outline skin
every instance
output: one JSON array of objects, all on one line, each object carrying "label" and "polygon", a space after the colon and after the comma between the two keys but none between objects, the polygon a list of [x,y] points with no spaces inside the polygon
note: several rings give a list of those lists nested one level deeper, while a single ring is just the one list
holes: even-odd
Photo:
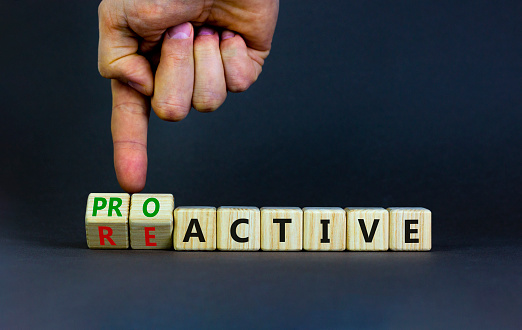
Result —
[{"label": "skin", "polygon": [[145,187],[147,168],[147,135],[149,115],[151,107],[158,117],[167,121],[179,121],[186,117],[192,107],[201,112],[215,111],[224,101],[228,92],[241,92],[247,90],[258,78],[265,60],[269,54],[278,13],[279,0],[103,0],[99,7],[99,29],[100,33],[98,65],[101,76],[111,79],[113,101],[112,122],[111,126],[114,146],[114,163],[118,180],[122,188],[129,193],[139,192]]}]

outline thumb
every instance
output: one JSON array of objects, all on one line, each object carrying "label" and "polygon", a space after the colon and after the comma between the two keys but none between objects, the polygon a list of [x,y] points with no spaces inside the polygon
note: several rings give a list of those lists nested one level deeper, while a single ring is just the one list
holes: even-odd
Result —
[{"label": "thumb", "polygon": [[139,45],[137,36],[128,26],[124,17],[120,15],[115,15],[111,13],[111,8],[103,1],[99,7],[98,13],[99,17],[99,31],[98,68],[101,75],[106,78],[119,80],[119,81],[132,87],[143,94],[150,96],[153,92],[153,76],[150,64],[144,56],[137,54]]}]

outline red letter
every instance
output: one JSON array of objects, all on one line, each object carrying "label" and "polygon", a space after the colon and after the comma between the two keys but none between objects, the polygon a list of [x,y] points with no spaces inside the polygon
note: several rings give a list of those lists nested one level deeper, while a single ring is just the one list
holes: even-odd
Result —
[{"label": "red letter", "polygon": [[153,240],[155,237],[155,235],[151,235],[150,232],[151,231],[155,231],[155,227],[144,227],[145,233],[145,245],[148,246],[157,246],[157,243],[153,242],[150,242],[151,237]]},{"label": "red letter", "polygon": [[[103,239],[107,239],[111,246],[112,245],[116,245],[115,243],[110,236],[112,236],[113,232],[112,228],[104,226],[98,226],[99,232],[100,241],[100,245],[105,245],[105,240]],[[108,233],[104,233],[105,230]]]}]

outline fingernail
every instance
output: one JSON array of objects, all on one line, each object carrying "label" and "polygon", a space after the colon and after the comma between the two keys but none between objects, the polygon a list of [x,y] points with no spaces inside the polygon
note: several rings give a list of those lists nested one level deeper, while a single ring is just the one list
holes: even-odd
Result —
[{"label": "fingernail", "polygon": [[236,35],[232,32],[227,30],[222,33],[222,40],[226,40],[227,39],[232,38]]},{"label": "fingernail", "polygon": [[207,27],[201,27],[198,32],[198,36],[213,35],[215,34],[215,30],[211,28]]},{"label": "fingernail", "polygon": [[191,31],[191,24],[187,22],[182,24],[172,27],[167,30],[167,34],[170,39],[185,39],[189,38]]}]

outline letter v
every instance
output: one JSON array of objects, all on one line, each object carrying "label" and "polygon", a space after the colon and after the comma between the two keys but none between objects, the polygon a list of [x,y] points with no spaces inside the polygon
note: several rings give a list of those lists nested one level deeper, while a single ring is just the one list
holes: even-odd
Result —
[{"label": "letter v", "polygon": [[370,234],[368,235],[367,229],[365,225],[364,219],[358,219],[361,229],[365,242],[368,243],[372,242],[380,219],[374,219],[371,230],[370,229]]}]

